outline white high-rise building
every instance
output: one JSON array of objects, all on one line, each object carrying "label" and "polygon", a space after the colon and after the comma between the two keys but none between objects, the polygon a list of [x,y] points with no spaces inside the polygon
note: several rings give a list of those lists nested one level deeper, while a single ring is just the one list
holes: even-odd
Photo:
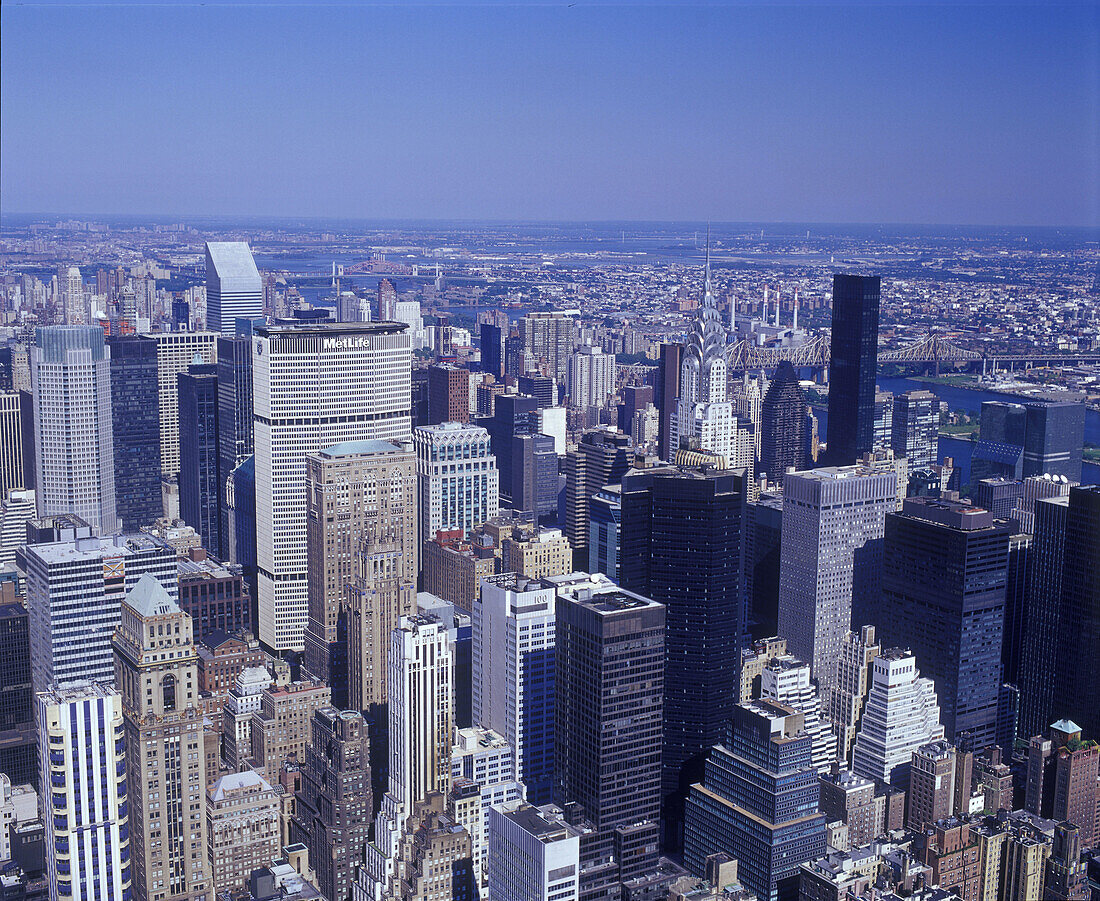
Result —
[{"label": "white high-rise building", "polygon": [[498,732],[517,751],[516,777],[527,786],[527,797],[534,802],[548,803],[552,795],[554,750],[555,618],[556,591],[512,572],[483,579],[472,617],[472,652],[473,724]]},{"label": "white high-rise building", "polygon": [[206,253],[206,299],[207,303],[206,326],[208,331],[228,335],[236,335],[236,318],[256,319],[263,316],[263,283],[247,242],[207,242],[205,247]]},{"label": "white high-rise building", "polygon": [[253,339],[253,381],[259,638],[275,650],[302,650],[307,617],[306,455],[343,442],[375,439],[398,441],[411,439],[411,349],[404,325],[382,322],[357,324],[276,325],[256,328]]},{"label": "white high-rise building", "polygon": [[616,364],[614,355],[605,353],[600,347],[584,345],[571,355],[569,362],[569,395],[572,406],[580,408],[591,407],[602,409],[606,407],[610,396],[616,391]]},{"label": "white high-rise building", "polygon": [[0,564],[15,562],[17,549],[27,541],[26,523],[36,515],[36,503],[34,490],[12,490],[4,502],[0,516]]},{"label": "white high-rise building", "polygon": [[211,331],[193,332],[154,333],[147,336],[156,342],[158,394],[158,408],[160,424],[161,470],[164,475],[171,477],[178,476],[180,464],[179,400],[178,375],[184,372],[195,362],[216,363],[216,343],[217,333]]},{"label": "white high-rise building", "polygon": [[489,810],[488,893],[489,901],[577,901],[580,896],[580,833],[564,821],[562,811],[552,805],[537,807],[524,803],[513,803],[502,808],[494,807]]},{"label": "white high-rise building", "polygon": [[73,324],[85,321],[84,289],[82,276],[78,267],[68,267],[63,277],[59,277],[59,292],[61,296],[62,317],[65,324]]},{"label": "white high-rise building", "polygon": [[83,901],[126,897],[131,889],[132,875],[126,790],[125,737],[121,697],[115,689],[91,682],[74,682],[37,694],[37,711],[41,787],[44,793],[46,854],[50,898]]},{"label": "white high-rise building", "polygon": [[418,349],[425,346],[424,328],[420,302],[416,300],[399,300],[397,294],[391,290],[381,295],[379,301],[379,320],[384,321],[406,323],[413,349]]},{"label": "white high-rise building", "polygon": [[1012,515],[1019,523],[1019,531],[1030,535],[1034,534],[1035,512],[1035,505],[1037,501],[1054,497],[1068,497],[1071,488],[1076,487],[1079,483],[1069,480],[1064,476],[1055,476],[1045,474],[1040,476],[1029,476],[1023,480],[1022,493],[1017,499]]},{"label": "white high-rise building", "polygon": [[764,668],[761,675],[761,697],[775,700],[804,714],[804,729],[811,738],[813,766],[822,774],[828,773],[832,765],[837,759],[837,737],[827,721],[822,718],[819,692],[811,681],[809,665],[790,655],[784,655],[772,659]]},{"label": "white high-rise building", "polygon": [[489,433],[482,427],[451,422],[419,427],[414,432],[417,460],[420,542],[431,540],[439,530],[459,529],[468,532],[499,514],[499,475],[495,456],[491,453]]},{"label": "white high-rise building", "polygon": [[90,524],[98,535],[109,535],[119,528],[116,510],[110,376],[110,350],[105,343],[103,329],[97,326],[55,326],[36,330],[36,345],[31,352],[31,370],[34,410],[37,504],[40,517],[72,512]]},{"label": "white high-rise building", "polygon": [[872,681],[853,751],[852,771],[864,778],[886,782],[906,790],[912,754],[921,745],[944,738],[937,695],[932,681],[919,675],[915,658],[909,651],[891,648],[873,660]]},{"label": "white high-rise building", "polygon": [[837,686],[837,665],[845,636],[851,628],[853,599],[877,598],[881,558],[881,542],[885,529],[885,515],[897,509],[897,477],[893,470],[871,465],[854,465],[787,474],[784,481],[778,622],[778,633],[787,639],[790,654],[811,664],[811,674],[822,692],[823,709],[831,709],[832,692]]},{"label": "white high-rise building", "polygon": [[22,435],[22,418],[23,406],[20,392],[12,390],[0,392],[0,500],[6,498],[9,491],[25,487],[23,442]]},{"label": "white high-rise building", "polygon": [[109,538],[83,537],[27,546],[23,556],[26,570],[26,594],[29,617],[32,674],[35,691],[44,691],[56,684],[87,679],[110,684],[115,679],[111,638],[119,622],[123,598],[145,572],[153,575],[175,600],[178,595],[178,569],[175,549],[146,534],[129,534]]}]

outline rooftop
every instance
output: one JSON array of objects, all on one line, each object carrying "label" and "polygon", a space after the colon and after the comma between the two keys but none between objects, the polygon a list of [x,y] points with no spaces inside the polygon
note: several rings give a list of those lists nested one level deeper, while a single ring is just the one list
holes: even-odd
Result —
[{"label": "rooftop", "polygon": [[407,323],[399,322],[373,321],[366,323],[342,323],[330,321],[309,322],[304,320],[293,324],[265,325],[256,327],[254,331],[255,335],[270,337],[305,335],[325,335],[333,337],[360,335],[377,335],[398,334],[406,331],[408,327]]},{"label": "rooftop", "polygon": [[333,458],[356,455],[375,454],[387,454],[401,452],[402,448],[398,445],[388,441],[376,439],[365,439],[337,443],[319,451],[318,456]]},{"label": "rooftop", "polygon": [[210,792],[210,798],[214,801],[225,800],[226,794],[249,789],[254,789],[260,791],[271,791],[272,787],[264,778],[254,771],[248,770],[242,772],[228,774],[217,780]]},{"label": "rooftop", "polygon": [[175,600],[168,593],[159,580],[149,573],[144,573],[140,578],[134,588],[129,591],[125,598],[125,603],[143,618],[169,615],[182,612]]},{"label": "rooftop", "polygon": [[206,247],[209,262],[214,268],[219,279],[237,279],[254,278],[257,282],[261,279],[250,249],[246,242],[207,242]]}]

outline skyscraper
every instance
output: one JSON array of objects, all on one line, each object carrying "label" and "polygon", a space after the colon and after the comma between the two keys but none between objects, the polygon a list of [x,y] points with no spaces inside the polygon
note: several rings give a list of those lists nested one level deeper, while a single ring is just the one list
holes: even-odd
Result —
[{"label": "skyscraper", "polygon": [[480,342],[481,364],[482,371],[490,373],[497,379],[502,379],[504,375],[504,340],[507,330],[498,324],[480,323]]},{"label": "skyscraper", "polygon": [[263,316],[263,284],[247,242],[206,242],[206,265],[207,331],[230,335],[236,334],[236,318],[256,319]]},{"label": "skyscraper", "polygon": [[865,621],[852,613],[857,599],[869,602],[878,595],[885,517],[897,506],[897,477],[893,471],[872,464],[847,467],[829,467],[802,473],[790,473],[785,476],[780,571],[779,634],[787,638],[791,654],[811,664],[812,674],[823,694],[826,706],[831,706],[831,694],[837,687],[837,664],[845,634]]},{"label": "skyscraper", "polygon": [[488,829],[488,897],[502,901],[580,901],[580,833],[563,820],[561,809],[548,804],[541,808],[522,802],[517,802],[501,807],[490,807]]},{"label": "skyscraper", "polygon": [[35,715],[31,660],[29,612],[23,604],[18,602],[0,604],[0,772],[9,776],[15,785],[30,783],[38,785],[39,768],[36,753]]},{"label": "skyscraper", "polygon": [[744,472],[662,467],[628,473],[623,479],[620,545],[620,583],[624,587],[666,606],[665,720],[662,754],[663,829],[666,846],[678,847],[683,795],[687,785],[701,774],[703,759],[711,746],[721,741],[736,698],[743,622],[740,578],[745,500]]},{"label": "skyscraper", "polygon": [[973,453],[972,480],[996,476],[1016,479],[1042,475],[1063,476],[1072,481],[1080,481],[1085,412],[1083,403],[1043,401],[1032,401],[1022,404],[998,401],[984,401],[981,407],[981,426],[978,444]]},{"label": "skyscraper", "polygon": [[151,574],[174,599],[179,591],[175,550],[143,533],[103,538],[74,537],[54,542],[27,545],[22,562],[27,575],[26,590],[30,627],[34,684],[36,691],[45,691],[51,686],[81,679],[110,683],[114,672],[110,640],[118,624],[123,598],[145,574]]},{"label": "skyscraper", "polygon": [[120,686],[127,749],[126,770],[130,801],[135,897],[143,901],[202,901],[209,896],[212,875],[206,867],[208,858],[203,799],[207,783],[195,650],[190,618],[180,610],[172,594],[152,575],[144,574],[123,601],[119,624],[113,640],[115,656],[115,683]]},{"label": "skyscraper", "polygon": [[158,411],[157,344],[145,336],[111,336],[106,339],[110,352],[111,409],[112,421],[116,509],[121,531],[133,532],[153,524],[162,514],[160,449],[160,423]]},{"label": "skyscraper", "polygon": [[230,474],[254,452],[253,429],[252,347],[251,331],[252,322],[237,324],[246,326],[246,331],[230,336],[218,336],[216,344],[218,399],[218,446],[221,507],[222,520],[220,529],[222,545],[216,551],[222,560],[229,560],[232,553],[229,538],[231,514],[225,500]]},{"label": "skyscraper", "polygon": [[222,481],[219,470],[218,389],[216,364],[194,364],[178,376],[180,439],[180,470],[179,475],[180,517],[200,534],[204,548],[215,554],[221,545],[221,499]]},{"label": "skyscraper", "polygon": [[967,744],[979,749],[995,743],[999,689],[1002,682],[1000,661],[1003,627],[1010,527],[987,511],[964,503],[923,497],[906,499],[902,510],[886,516],[882,592],[873,622],[882,641],[891,646],[906,644],[922,664],[922,673],[935,683],[947,739],[958,744],[968,735]]},{"label": "skyscraper", "polygon": [[852,465],[864,454],[874,450],[874,427],[880,295],[880,277],[839,274],[834,275],[833,283],[827,463],[834,466]]},{"label": "skyscraper", "polygon": [[[305,496],[306,455],[341,441],[410,439],[410,345],[404,326],[392,323],[263,326],[254,331],[253,354],[259,638],[275,650],[301,649],[308,613]],[[372,390],[361,390],[366,381]]]},{"label": "skyscraper", "polygon": [[661,343],[658,371],[658,383],[655,398],[655,403],[659,411],[658,442],[658,456],[662,461],[672,462],[677,448],[674,441],[675,428],[673,421],[676,414],[676,406],[680,390],[680,372],[685,345],[677,343]]},{"label": "skyscraper", "polygon": [[39,694],[37,703],[41,769],[40,780],[48,815],[44,816],[50,898],[83,901],[105,898],[129,898],[132,884],[130,800],[127,796],[126,747],[121,698],[113,688],[91,682],[74,682]]},{"label": "skyscraper", "polygon": [[573,548],[575,561],[579,568],[584,569],[588,561],[590,503],[592,496],[605,486],[618,484],[630,466],[631,440],[625,435],[607,428],[583,432],[575,449],[568,451],[563,462],[563,470],[566,478],[565,495],[565,520],[563,531]]},{"label": "skyscraper", "polygon": [[789,707],[803,715],[804,729],[811,739],[811,764],[821,774],[828,773],[837,759],[837,736],[827,721],[822,718],[819,691],[811,682],[809,665],[789,655],[782,655],[774,658],[765,665],[761,674],[761,698],[772,700]]},{"label": "skyscraper", "polygon": [[472,618],[473,648],[473,724],[496,731],[514,747],[517,760],[517,778],[527,786],[527,798],[533,802],[548,803],[551,799],[554,773],[555,637],[555,591],[515,574],[503,574],[483,579],[480,597],[475,600]]},{"label": "skyscraper", "polygon": [[428,424],[433,425],[450,422],[459,423],[468,423],[470,416],[470,370],[448,363],[428,367]]},{"label": "skyscraper", "polygon": [[894,398],[891,429],[891,446],[896,457],[907,457],[910,472],[927,468],[938,462],[939,400],[931,391],[915,390],[902,393]]},{"label": "skyscraper", "polygon": [[937,740],[920,746],[912,752],[908,797],[908,828],[922,832],[952,814],[956,763],[956,750],[945,740]]},{"label": "skyscraper", "polygon": [[109,535],[118,529],[114,477],[114,459],[111,406],[110,351],[105,345],[103,329],[97,326],[61,326],[36,329],[36,345],[31,352],[31,372],[34,401],[34,425],[37,469],[36,479],[39,516],[71,512],[90,524],[99,535]]},{"label": "skyscraper", "polygon": [[694,876],[705,875],[707,856],[723,852],[738,859],[738,879],[762,901],[795,901],[798,896],[798,868],[801,863],[825,854],[825,816],[817,811],[820,792],[817,773],[811,763],[811,739],[804,729],[803,715],[772,700],[735,706],[727,735],[708,757],[703,783],[692,786],[685,808],[684,864]]},{"label": "skyscraper", "polygon": [[518,321],[519,332],[527,352],[531,354],[539,370],[560,384],[566,382],[569,359],[574,350],[575,336],[575,321],[573,317],[577,311],[550,311],[546,312],[530,312]]},{"label": "skyscraper", "polygon": [[770,482],[781,484],[785,472],[790,468],[797,471],[805,469],[808,463],[806,452],[806,431],[808,405],[793,366],[787,361],[782,361],[777,369],[761,405],[761,426],[759,471],[765,474]]},{"label": "skyscraper", "polygon": [[904,789],[908,786],[912,754],[919,746],[944,738],[935,688],[930,679],[920,677],[916,659],[907,650],[888,649],[874,659],[872,666],[872,681],[859,730],[853,747],[852,770],[858,776]]},{"label": "skyscraper", "polygon": [[600,846],[599,860],[614,859],[619,884],[648,872],[656,865],[661,803],[661,759],[665,625],[664,607],[652,601],[618,588],[605,577],[576,573],[543,580],[556,589],[555,799],[560,806],[574,801],[600,836],[596,841],[585,841],[585,857],[593,844]]},{"label": "skyscraper", "polygon": [[12,390],[0,391],[0,500],[5,499],[13,488],[24,488],[24,461],[21,425],[21,412],[20,393]]},{"label": "skyscraper", "polygon": [[171,477],[177,476],[179,471],[179,452],[180,446],[178,376],[195,363],[197,355],[203,364],[215,363],[216,333],[210,331],[194,332],[155,333],[146,337],[156,342],[158,397],[158,410],[160,422],[160,465],[162,474]]},{"label": "skyscraper", "polygon": [[419,427],[413,432],[416,449],[419,508],[419,539],[421,543],[432,540],[439,530],[461,530],[466,533],[496,516],[499,511],[499,476],[496,457],[491,453],[489,434],[483,427],[446,422],[438,425]]},{"label": "skyscraper", "polygon": [[605,353],[599,346],[583,345],[569,359],[569,376],[568,383],[570,403],[575,407],[601,409],[607,406],[610,396],[614,393],[616,385],[616,364],[614,355]]}]

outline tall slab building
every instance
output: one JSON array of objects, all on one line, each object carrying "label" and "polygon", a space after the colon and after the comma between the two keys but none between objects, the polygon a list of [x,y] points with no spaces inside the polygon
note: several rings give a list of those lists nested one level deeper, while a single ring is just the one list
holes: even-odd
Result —
[{"label": "tall slab building", "polygon": [[206,268],[207,330],[222,334],[236,334],[236,318],[254,319],[263,316],[263,284],[247,242],[206,242]]},{"label": "tall slab building", "polygon": [[158,411],[157,344],[143,335],[108,336],[107,343],[110,349],[111,411],[113,425],[114,473],[117,515],[120,529],[131,533],[153,524],[163,513],[161,492],[160,439],[160,422]]},{"label": "tall slab building", "polygon": [[880,277],[839,274],[834,274],[832,312],[827,463],[836,466],[853,464],[864,454],[874,450],[874,436],[880,290]]},{"label": "tall slab building", "polygon": [[340,442],[376,439],[405,441],[411,438],[410,402],[411,350],[405,324],[389,322],[350,324],[327,323],[262,326],[253,331],[253,368],[257,563],[258,575],[258,630],[260,640],[276,651],[301,650],[307,621],[306,456]]}]

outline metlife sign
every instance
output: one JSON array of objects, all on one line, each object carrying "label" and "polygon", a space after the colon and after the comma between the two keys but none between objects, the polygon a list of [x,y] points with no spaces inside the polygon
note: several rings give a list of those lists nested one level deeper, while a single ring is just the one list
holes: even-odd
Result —
[{"label": "metlife sign", "polygon": [[369,337],[363,336],[355,337],[346,336],[342,337],[328,337],[322,338],[322,350],[342,350],[369,347],[371,342]]}]

